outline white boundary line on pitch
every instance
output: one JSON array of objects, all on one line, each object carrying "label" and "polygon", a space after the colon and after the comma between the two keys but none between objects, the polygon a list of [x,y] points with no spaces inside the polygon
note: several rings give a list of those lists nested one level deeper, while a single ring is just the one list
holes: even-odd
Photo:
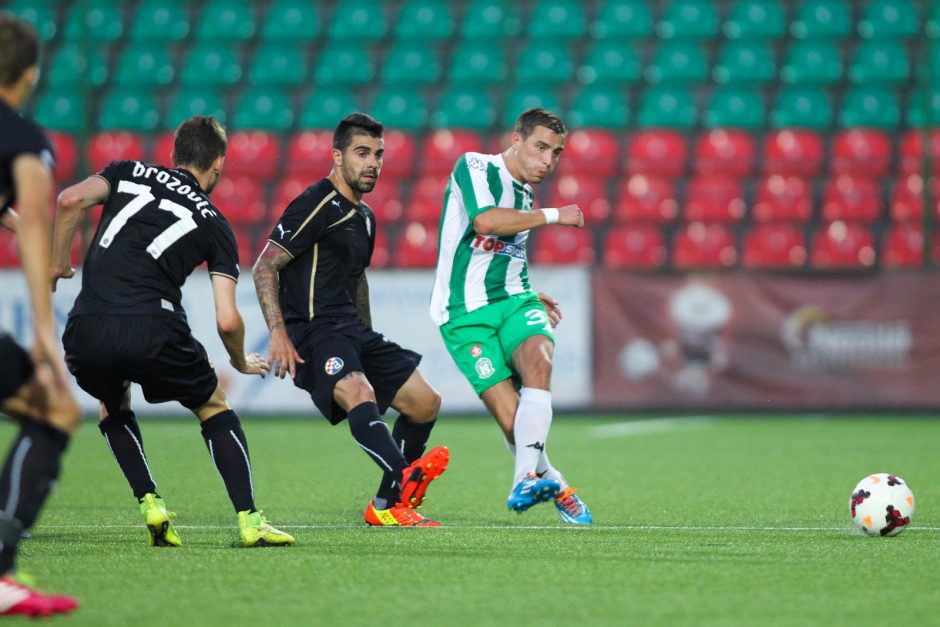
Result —
[{"label": "white boundary line on pitch", "polygon": [[[454,529],[487,530],[572,530],[581,531],[600,530],[609,531],[613,530],[634,531],[721,531],[794,532],[856,532],[852,527],[782,527],[760,526],[717,526],[623,525],[476,525],[442,525],[441,528]],[[365,524],[323,524],[321,525],[277,525],[281,529],[328,530],[351,529],[377,529],[386,527],[371,527]],[[142,525],[41,525],[38,529],[139,529]],[[178,529],[194,529],[217,530],[234,528],[236,525],[173,525]],[[910,526],[909,531],[940,532],[940,527]]]}]

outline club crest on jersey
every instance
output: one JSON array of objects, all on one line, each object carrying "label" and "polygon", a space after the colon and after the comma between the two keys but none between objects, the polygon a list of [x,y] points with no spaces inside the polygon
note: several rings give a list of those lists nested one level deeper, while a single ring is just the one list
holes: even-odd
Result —
[{"label": "club crest on jersey", "polygon": [[505,242],[495,237],[477,235],[470,243],[470,247],[480,250],[496,254],[508,256],[525,261],[526,259],[526,249],[515,244]]},{"label": "club crest on jersey", "polygon": [[475,368],[480,378],[487,379],[495,373],[495,369],[490,359],[484,357],[477,360],[475,364]]},{"label": "club crest on jersey", "polygon": [[344,362],[341,358],[337,357],[330,357],[325,363],[325,372],[331,376],[337,374],[344,366]]},{"label": "club crest on jersey", "polygon": [[481,356],[482,354],[482,349],[480,345],[476,344],[470,349],[470,353],[473,357],[477,358]]}]

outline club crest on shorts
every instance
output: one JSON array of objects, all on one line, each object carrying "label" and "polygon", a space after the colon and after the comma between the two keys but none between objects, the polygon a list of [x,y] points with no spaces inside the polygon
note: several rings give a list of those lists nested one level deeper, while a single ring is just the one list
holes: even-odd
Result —
[{"label": "club crest on shorts", "polygon": [[487,379],[495,373],[495,369],[490,359],[488,358],[479,358],[475,364],[475,368],[480,378]]},{"label": "club crest on shorts", "polygon": [[325,372],[329,375],[334,375],[338,373],[344,366],[344,362],[341,358],[337,357],[330,357],[325,363]]},{"label": "club crest on shorts", "polygon": [[476,344],[470,349],[470,353],[473,357],[477,358],[481,356],[482,354],[482,349],[480,345]]}]

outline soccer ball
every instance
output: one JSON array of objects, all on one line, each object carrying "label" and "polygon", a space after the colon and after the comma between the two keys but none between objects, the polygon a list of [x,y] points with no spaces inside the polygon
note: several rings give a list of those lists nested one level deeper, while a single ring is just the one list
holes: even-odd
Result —
[{"label": "soccer ball", "polygon": [[872,536],[896,536],[910,524],[915,508],[914,496],[907,483],[897,476],[879,472],[861,480],[854,489],[849,504],[851,517],[856,526],[866,534]]}]

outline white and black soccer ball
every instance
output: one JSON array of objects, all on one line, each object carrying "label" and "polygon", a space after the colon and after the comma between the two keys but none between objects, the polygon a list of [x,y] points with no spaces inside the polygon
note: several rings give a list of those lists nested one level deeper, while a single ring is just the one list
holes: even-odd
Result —
[{"label": "white and black soccer ball", "polygon": [[905,481],[895,475],[879,473],[867,476],[859,482],[852,493],[849,504],[851,517],[856,526],[866,534],[872,536],[895,536],[905,529],[911,522],[915,509],[914,495]]}]

